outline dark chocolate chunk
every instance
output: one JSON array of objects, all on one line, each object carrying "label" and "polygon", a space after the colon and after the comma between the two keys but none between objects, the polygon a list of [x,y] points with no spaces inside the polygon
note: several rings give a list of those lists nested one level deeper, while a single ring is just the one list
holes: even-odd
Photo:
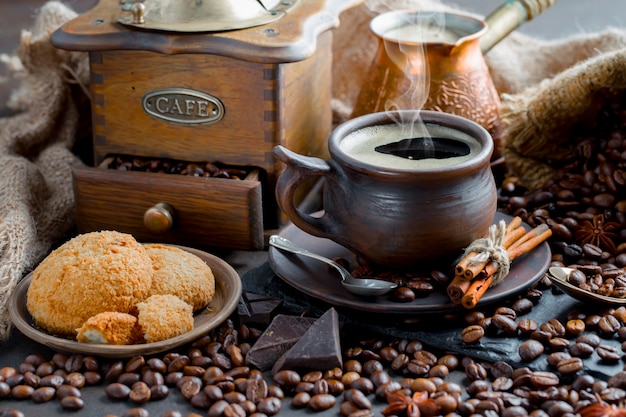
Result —
[{"label": "dark chocolate chunk", "polygon": [[265,371],[271,369],[278,359],[294,345],[307,331],[316,321],[314,318],[293,316],[278,314],[248,352],[245,359],[247,365]]},{"label": "dark chocolate chunk", "polygon": [[278,360],[271,370],[273,374],[284,369],[289,369],[298,371],[321,370],[331,369],[337,367],[343,368],[342,356],[341,352],[338,315],[335,309],[331,308],[325,312],[289,350],[283,355]]},{"label": "dark chocolate chunk", "polygon": [[282,300],[273,297],[251,293],[244,293],[242,296],[238,305],[238,314],[240,323],[248,325],[259,325],[264,328],[268,326],[282,305]]}]

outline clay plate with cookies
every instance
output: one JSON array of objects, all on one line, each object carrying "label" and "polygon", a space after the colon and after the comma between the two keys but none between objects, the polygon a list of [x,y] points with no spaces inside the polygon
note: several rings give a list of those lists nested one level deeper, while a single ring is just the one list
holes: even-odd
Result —
[{"label": "clay plate with cookies", "polygon": [[241,281],[236,271],[222,259],[197,249],[182,246],[137,242],[132,235],[113,231],[99,231],[76,236],[54,250],[30,273],[19,282],[12,296],[9,311],[15,327],[32,340],[62,352],[99,355],[104,357],[119,358],[160,353],[189,343],[206,334],[226,320],[237,307],[242,291]]}]

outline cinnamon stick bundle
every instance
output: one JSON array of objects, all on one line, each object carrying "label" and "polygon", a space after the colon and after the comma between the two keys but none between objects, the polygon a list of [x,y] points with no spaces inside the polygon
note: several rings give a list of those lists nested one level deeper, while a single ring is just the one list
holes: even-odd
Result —
[{"label": "cinnamon stick bundle", "polygon": [[[470,261],[476,252],[470,252],[461,259],[455,269],[455,276],[447,288],[448,296],[454,304],[459,304],[468,309],[474,308],[489,288],[499,282],[493,283],[500,267],[497,261],[489,260],[472,265]],[[522,223],[521,218],[516,217],[506,226],[502,246],[506,251],[509,263],[531,251],[549,238],[552,233],[550,228],[544,224],[538,226],[527,232]]]}]

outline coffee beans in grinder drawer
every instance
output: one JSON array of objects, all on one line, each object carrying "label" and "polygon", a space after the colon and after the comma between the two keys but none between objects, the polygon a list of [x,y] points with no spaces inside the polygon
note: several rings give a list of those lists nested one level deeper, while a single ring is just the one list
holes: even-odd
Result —
[{"label": "coffee beans in grinder drawer", "polygon": [[185,175],[197,177],[214,178],[220,178],[240,180],[245,178],[251,169],[226,165],[215,162],[192,162],[169,159],[142,157],[123,155],[115,155],[104,160],[104,168],[125,171],[135,171]]}]

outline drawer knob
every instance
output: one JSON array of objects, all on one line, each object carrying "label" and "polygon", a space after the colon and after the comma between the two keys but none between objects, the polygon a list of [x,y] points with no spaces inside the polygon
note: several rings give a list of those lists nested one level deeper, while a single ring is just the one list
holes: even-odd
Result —
[{"label": "drawer knob", "polygon": [[146,210],[143,218],[144,224],[149,231],[155,233],[163,233],[171,229],[174,223],[174,208],[168,203],[161,202]]}]

